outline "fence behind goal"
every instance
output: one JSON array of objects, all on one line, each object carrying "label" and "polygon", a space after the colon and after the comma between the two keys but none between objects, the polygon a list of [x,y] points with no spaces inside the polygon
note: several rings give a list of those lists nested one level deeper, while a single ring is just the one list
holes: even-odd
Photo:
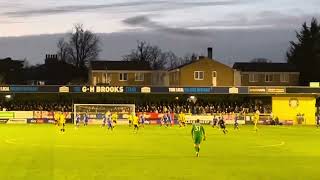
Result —
[{"label": "fence behind goal", "polygon": [[82,121],[85,115],[87,116],[89,120],[89,124],[102,124],[103,117],[107,114],[112,114],[117,113],[118,119],[118,123],[121,124],[127,124],[128,122],[128,118],[131,113],[135,114],[135,105],[133,104],[74,104],[74,117],[73,122],[76,122],[76,119],[79,114],[81,121]]}]

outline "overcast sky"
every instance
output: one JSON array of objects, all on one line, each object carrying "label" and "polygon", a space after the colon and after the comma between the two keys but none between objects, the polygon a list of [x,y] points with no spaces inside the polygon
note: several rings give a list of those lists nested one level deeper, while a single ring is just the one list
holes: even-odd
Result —
[{"label": "overcast sky", "polygon": [[[15,0],[0,0],[0,57],[9,56],[20,58],[27,58],[34,62],[38,62],[45,53],[49,51],[54,52],[56,38],[60,35],[48,36],[47,34],[65,33],[71,30],[73,24],[82,23],[87,28],[95,32],[100,33],[104,40],[100,59],[121,59],[122,53],[127,52],[139,37],[160,45],[164,48],[170,48],[180,54],[192,51],[203,53],[206,46],[214,46],[217,57],[228,63],[237,59],[242,61],[252,57],[262,56],[277,60],[283,60],[289,40],[294,40],[294,32],[305,21],[309,21],[313,17],[319,17],[320,0],[315,0],[302,1],[298,0],[202,0],[92,0]],[[30,50],[26,52],[21,43],[25,42],[27,37]],[[111,46],[116,43],[117,50]],[[243,43],[247,43],[247,48],[243,47]],[[240,44],[239,40],[246,40]],[[171,42],[176,42],[174,47]],[[253,33],[253,39],[249,36]],[[184,45],[189,43],[194,45]],[[127,37],[127,40],[122,37]],[[238,37],[240,35],[245,37]]]}]

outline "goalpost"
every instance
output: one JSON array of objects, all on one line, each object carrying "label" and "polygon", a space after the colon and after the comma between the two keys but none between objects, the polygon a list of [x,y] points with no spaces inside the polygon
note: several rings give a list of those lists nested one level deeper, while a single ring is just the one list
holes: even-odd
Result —
[{"label": "goalpost", "polygon": [[121,124],[127,124],[128,122],[128,118],[131,113],[135,114],[135,104],[74,104],[73,112],[74,114],[73,122],[75,123],[76,121],[77,115],[80,115],[81,121],[82,121],[85,114],[89,117],[89,124],[101,124],[103,118],[106,113],[111,113],[109,114],[117,113],[118,115],[118,123]]}]

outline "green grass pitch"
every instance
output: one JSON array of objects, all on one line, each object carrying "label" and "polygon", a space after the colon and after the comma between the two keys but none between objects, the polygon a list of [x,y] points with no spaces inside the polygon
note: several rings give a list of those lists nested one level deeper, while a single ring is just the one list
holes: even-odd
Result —
[{"label": "green grass pitch", "polygon": [[98,126],[81,127],[76,130],[73,125],[68,125],[64,134],[60,133],[56,126],[50,125],[0,125],[0,180],[14,180],[18,179],[39,180],[120,180],[128,179],[145,180],[232,180],[312,180],[320,179],[320,130],[313,127],[275,127],[261,126],[258,133],[254,132],[252,126],[242,126],[238,132],[229,127],[229,134],[225,135],[219,130],[205,125],[207,136],[207,141],[203,142],[201,146],[200,157],[196,158],[190,133],[191,126],[181,129],[177,127],[169,128],[154,126],[147,126],[135,135],[132,129],[126,126],[118,126],[112,133]]}]

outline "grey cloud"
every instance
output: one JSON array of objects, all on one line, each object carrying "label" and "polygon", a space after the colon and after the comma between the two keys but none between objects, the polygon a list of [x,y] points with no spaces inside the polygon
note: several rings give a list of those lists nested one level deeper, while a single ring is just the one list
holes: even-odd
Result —
[{"label": "grey cloud", "polygon": [[2,14],[5,15],[15,17],[28,16],[45,15],[58,14],[76,12],[86,11],[102,9],[111,8],[130,7],[134,7],[152,5],[158,5],[167,2],[165,1],[156,1],[152,2],[144,1],[140,1],[136,2],[118,3],[111,4],[91,5],[86,5],[66,6],[61,6],[50,8],[39,9],[35,9],[20,11],[6,12]]},{"label": "grey cloud", "polygon": [[176,4],[191,6],[216,6],[233,5],[242,4],[246,2],[244,1],[239,0],[237,1],[217,1],[213,2],[205,1],[207,2],[202,1],[198,2],[191,1],[187,2],[176,2]]},{"label": "grey cloud", "polygon": [[139,16],[128,18],[122,21],[125,23],[125,24],[133,26],[140,26],[151,29],[153,30],[166,32],[179,35],[190,36],[204,36],[209,34],[206,31],[198,29],[179,28],[174,28],[166,26],[151,20],[148,16],[144,15],[143,16]]},{"label": "grey cloud", "polygon": [[178,9],[197,7],[206,6],[213,6],[234,5],[243,3],[246,1],[217,1],[213,2],[207,1],[201,1],[197,2],[189,1],[176,1],[172,0],[170,1],[166,0],[152,1],[141,0],[141,1],[130,2],[120,3],[107,4],[93,5],[88,5],[66,6],[61,6],[49,8],[37,9],[33,9],[17,11],[13,11],[2,13],[5,15],[11,17],[39,16],[43,15],[47,15],[67,13],[97,10],[111,8],[135,8],[134,11],[139,12],[143,9],[146,12],[158,11]]},{"label": "grey cloud", "polygon": [[[303,22],[308,21],[312,19],[312,17],[320,18],[320,14],[303,14],[291,15],[283,13],[276,11],[263,11],[254,15],[236,14],[231,14],[224,20],[211,21],[203,22],[198,22],[185,25],[189,27],[207,28],[211,28],[216,29],[214,28],[227,29],[241,29],[245,28],[249,29],[266,28],[272,29],[281,28],[294,29],[300,26]],[[251,17],[254,16],[254,18]]]}]

